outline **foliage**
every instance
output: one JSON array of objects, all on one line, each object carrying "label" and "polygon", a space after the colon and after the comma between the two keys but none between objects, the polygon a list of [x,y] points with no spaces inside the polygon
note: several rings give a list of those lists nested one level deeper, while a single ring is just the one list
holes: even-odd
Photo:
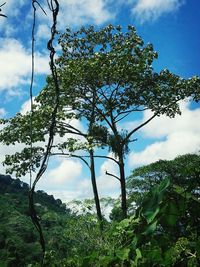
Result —
[{"label": "foliage", "polygon": [[[39,191],[40,199],[37,200],[37,206],[42,225],[47,242],[47,251],[45,257],[45,266],[52,267],[64,266],[69,267],[104,267],[125,266],[129,267],[162,266],[184,266],[198,267],[200,263],[200,228],[199,173],[199,155],[193,155],[187,154],[170,161],[161,161],[136,169],[130,178],[129,189],[131,191],[132,180],[142,178],[144,183],[138,184],[137,190],[146,188],[134,213],[129,218],[119,221],[105,222],[104,231],[100,232],[95,216],[89,212],[94,204],[93,200],[86,200],[82,202],[75,201],[75,205],[85,209],[84,214],[67,212],[61,201],[54,199],[43,192]],[[0,238],[0,266],[20,266],[39,267],[39,246],[36,235],[28,215],[26,197],[28,186],[18,179],[14,180],[7,176],[1,176],[0,213],[1,217]],[[104,203],[113,204],[113,199],[103,200]],[[130,194],[131,200],[134,193],[134,189]],[[151,185],[150,177],[154,184]]]},{"label": "foliage", "polygon": [[[199,101],[200,95],[200,80],[198,76],[185,80],[166,69],[155,73],[151,64],[158,57],[151,44],[145,45],[142,39],[138,36],[134,27],[130,26],[124,32],[120,26],[109,25],[97,31],[92,27],[81,29],[73,33],[69,28],[60,36],[59,43],[63,51],[57,59],[58,82],[60,87],[59,104],[56,116],[56,124],[52,134],[61,141],[53,144],[51,155],[60,154],[69,156],[79,150],[89,153],[90,165],[82,155],[78,156],[90,167],[93,186],[95,182],[94,153],[95,148],[107,148],[115,155],[113,159],[119,167],[121,191],[121,211],[116,207],[112,214],[114,222],[105,224],[104,232],[100,232],[93,215],[87,213],[81,215],[69,213],[61,202],[41,191],[35,194],[37,210],[47,241],[46,266],[168,266],[199,266],[200,227],[199,184],[199,155],[186,155],[171,161],[161,161],[136,170],[129,179],[129,202],[135,201],[137,208],[130,218],[119,221],[127,215],[127,202],[124,158],[129,151],[129,143],[135,141],[135,133],[157,116],[164,114],[170,117],[180,114],[179,101],[189,97],[190,100]],[[28,112],[24,115],[19,113],[13,118],[0,120],[3,126],[0,132],[0,142],[6,145],[23,144],[22,150],[12,155],[7,155],[3,164],[8,165],[7,173],[15,172],[19,178],[31,170],[35,171],[39,167],[44,154],[45,137],[49,130],[55,95],[54,84],[50,75],[45,87],[36,98],[36,102],[32,112]],[[0,201],[2,222],[0,233],[0,264],[7,266],[25,266],[28,262],[30,266],[38,266],[39,256],[39,245],[30,221],[27,200],[28,186],[8,177],[2,183]],[[122,124],[130,116],[137,115],[145,110],[150,110],[152,115],[133,129],[123,129]],[[85,126],[84,131],[73,125],[73,120],[82,120]],[[96,187],[94,191],[96,204],[98,196]],[[30,121],[32,125],[32,134],[30,128]],[[32,151],[29,145],[33,145]]]},{"label": "foliage", "polygon": [[198,198],[200,193],[199,188],[200,190],[200,154],[185,154],[176,158],[172,160],[160,160],[154,163],[135,169],[132,173],[128,178],[127,184],[129,199],[131,202],[133,201],[139,204],[144,196],[154,185],[158,184],[166,178],[170,178],[173,184],[175,184],[177,188],[182,188],[183,192],[187,191],[191,192],[194,196]]},{"label": "foliage", "polygon": [[199,266],[200,259],[199,248],[200,241],[199,236],[200,226],[199,228],[200,208],[200,202],[187,190],[187,196],[180,194],[179,190],[166,178],[159,184],[154,187],[146,196],[134,215],[127,219],[123,220],[119,223],[115,225],[110,233],[110,237],[111,243],[108,249],[105,251],[104,256],[98,254],[95,260],[95,264],[88,261],[87,266],[174,266]]},{"label": "foliage", "polygon": [[[60,200],[56,200],[51,196],[42,191],[35,192],[35,201],[38,214],[43,229],[47,247],[46,266],[51,266],[49,260],[54,258],[58,262],[64,260],[66,257],[73,262],[81,262],[85,256],[90,255],[93,250],[100,248],[103,241],[94,215],[90,215],[88,214],[84,216],[71,213]],[[41,251],[38,239],[37,233],[31,222],[28,206],[28,185],[17,179],[13,179],[8,176],[0,175],[0,214],[1,218],[0,225],[0,266],[12,266],[19,267],[28,266],[28,264],[36,265],[40,260]],[[75,264],[74,266],[79,266]]]},{"label": "foliage", "polygon": [[[115,161],[118,165],[120,174],[119,179],[121,187],[121,204],[123,216],[127,215],[125,169],[124,159],[129,150],[129,143],[137,140],[131,137],[142,127],[155,117],[164,114],[170,117],[180,114],[178,101],[188,97],[192,100],[199,101],[200,79],[196,76],[189,79],[183,79],[167,70],[163,70],[159,73],[154,72],[152,65],[153,61],[157,58],[157,54],[154,50],[152,44],[144,44],[142,38],[138,36],[134,27],[129,25],[125,32],[120,26],[109,25],[96,31],[94,27],[82,28],[75,32],[68,29],[60,36],[59,41],[62,51],[57,60],[58,81],[60,86],[59,105],[56,116],[56,126],[53,134],[60,137],[61,143],[54,143],[54,152],[65,155],[78,150],[93,152],[95,147],[107,147],[115,156]],[[31,169],[35,170],[39,166],[44,152],[43,145],[44,140],[50,126],[50,116],[52,112],[55,95],[54,84],[50,75],[45,87],[36,98],[36,104],[32,113],[18,114],[13,118],[1,121],[4,126],[0,133],[0,141],[7,145],[13,145],[19,142],[24,144],[25,148],[14,155],[7,155],[4,164],[8,166],[7,172],[11,173],[15,171],[18,176],[23,175]],[[152,111],[152,116],[145,121],[129,131],[120,125],[129,117],[148,109]],[[70,122],[75,118],[83,121],[87,129],[83,131],[79,129]],[[34,146],[33,151],[30,153],[30,143],[31,135]],[[30,134],[30,121],[32,121],[33,134]],[[73,133],[73,138],[68,135]],[[97,191],[95,199],[98,198]],[[29,159],[32,154],[32,160]]]}]

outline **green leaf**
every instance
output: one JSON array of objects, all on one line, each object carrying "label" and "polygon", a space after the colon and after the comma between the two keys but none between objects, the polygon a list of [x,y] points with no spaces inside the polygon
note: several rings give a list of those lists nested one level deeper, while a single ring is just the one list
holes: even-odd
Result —
[{"label": "green leaf", "polygon": [[154,222],[147,226],[146,230],[142,233],[145,235],[148,235],[153,233],[156,229],[157,225],[157,220],[154,221]]},{"label": "green leaf", "polygon": [[116,251],[116,255],[120,260],[124,261],[128,259],[129,258],[129,254],[130,250],[129,248],[124,248]]},{"label": "green leaf", "polygon": [[152,222],[155,218],[158,213],[159,213],[160,209],[160,205],[162,201],[164,192],[165,192],[168,187],[169,187],[170,183],[169,179],[166,179],[163,181],[157,186],[152,189],[150,193],[145,200],[142,205],[141,214],[146,220],[148,224]]},{"label": "green leaf", "polygon": [[177,203],[172,202],[169,202],[166,208],[165,210],[164,208],[165,215],[163,219],[165,223],[166,223],[171,226],[174,226],[176,223],[179,216],[179,212],[180,213],[178,208],[176,204]]},{"label": "green leaf", "polygon": [[136,256],[134,260],[135,267],[136,266],[138,266],[138,260],[142,258],[142,254],[139,248],[138,248],[134,251],[136,252]]}]

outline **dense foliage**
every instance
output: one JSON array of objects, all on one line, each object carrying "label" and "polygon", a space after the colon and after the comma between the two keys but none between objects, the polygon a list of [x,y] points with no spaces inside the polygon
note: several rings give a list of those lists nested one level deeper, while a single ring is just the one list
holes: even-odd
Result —
[{"label": "dense foliage", "polygon": [[[129,203],[136,203],[134,211],[130,209],[129,218],[119,221],[114,220],[104,223],[104,231],[100,231],[94,215],[89,212],[94,202],[89,200],[82,202],[73,203],[80,207],[79,214],[70,212],[60,200],[56,200],[42,191],[36,193],[36,204],[47,243],[47,249],[44,266],[55,267],[110,267],[125,266],[129,267],[158,266],[197,267],[200,263],[200,201],[199,197],[200,177],[200,155],[194,154],[187,154],[170,161],[161,161],[136,169],[129,178],[128,186],[129,190]],[[17,179],[12,179],[8,176],[0,176],[0,211],[1,215],[0,228],[0,266],[39,266],[40,250],[37,235],[30,221],[27,205],[27,195],[28,185]],[[111,198],[103,202],[113,204]]]},{"label": "dense foliage", "polygon": [[[38,235],[32,223],[29,215],[28,200],[28,185],[17,179],[13,179],[9,176],[0,175],[0,255],[0,267],[21,267],[40,262],[41,254],[41,249],[38,239]],[[51,196],[42,191],[37,191],[35,195],[35,204],[42,226],[47,246],[47,258],[54,258],[57,260],[65,258],[69,259],[73,257],[72,262],[75,262],[74,266],[78,266],[78,262],[80,262],[82,258],[90,254],[93,249],[97,249],[101,243],[100,233],[94,216],[89,214],[85,214],[84,217],[71,212],[60,200],[56,200]],[[48,262],[46,266],[51,266]]]},{"label": "dense foliage", "polygon": [[[135,170],[129,180],[129,188],[132,201],[138,201],[136,210],[129,218],[112,225],[110,232],[109,230],[110,242],[109,247],[105,248],[104,254],[96,252],[88,260],[86,266],[169,266],[199,266],[200,262],[200,200],[199,196],[200,176],[200,155],[184,155],[170,161],[160,161]],[[136,198],[134,199],[135,188],[130,186],[137,184]],[[141,193],[139,201],[137,192]]]}]

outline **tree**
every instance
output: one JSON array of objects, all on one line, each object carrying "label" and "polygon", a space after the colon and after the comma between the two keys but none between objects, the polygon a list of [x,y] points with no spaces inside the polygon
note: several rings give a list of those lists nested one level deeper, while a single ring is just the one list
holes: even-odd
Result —
[{"label": "tree", "polygon": [[[180,114],[178,101],[188,97],[192,100],[198,101],[200,96],[200,80],[197,76],[190,79],[183,79],[163,69],[159,74],[153,71],[152,64],[157,55],[151,44],[145,45],[133,26],[129,26],[125,33],[120,26],[114,27],[110,25],[102,29],[95,31],[93,27],[83,28],[73,33],[69,28],[60,37],[59,43],[63,50],[57,60],[60,89],[60,102],[57,114],[55,133],[62,137],[68,132],[76,136],[80,135],[85,138],[91,161],[95,158],[93,154],[95,146],[102,147],[107,146],[116,156],[112,159],[118,164],[120,176],[116,178],[121,182],[121,205],[123,216],[127,216],[125,165],[124,160],[129,150],[129,144],[136,140],[135,133],[157,116],[164,114],[170,117]],[[37,98],[38,105],[33,114],[35,118],[34,132],[34,142],[43,140],[49,126],[49,114],[52,109],[51,103],[55,97],[55,93],[51,77],[48,77],[46,86]],[[6,127],[1,131],[0,140],[7,144],[25,141],[16,135],[12,138],[15,131],[13,121],[16,126],[16,119],[11,119]],[[136,117],[147,109],[152,111],[152,115],[147,120],[130,130],[122,128],[122,124],[129,116]],[[87,132],[83,133],[65,121],[73,118],[79,119],[87,124]],[[19,153],[15,156],[6,157],[6,163],[14,166],[20,170],[19,159],[23,155]],[[35,147],[33,152],[35,156],[31,163],[38,164],[41,158],[42,147]],[[56,148],[69,149],[70,142],[65,142]],[[17,119],[26,121],[26,127],[30,121],[18,114]],[[21,159],[27,159],[27,148],[26,153]],[[23,127],[19,132],[22,136]]]},{"label": "tree", "polygon": [[[70,97],[75,105],[75,109],[82,118],[87,118],[89,112],[95,112],[95,123],[107,129],[107,137],[103,140],[101,139],[102,144],[106,144],[109,148],[115,154],[119,168],[121,189],[121,204],[124,217],[127,217],[126,189],[124,163],[124,159],[129,150],[129,143],[136,140],[132,136],[141,128],[157,116],[164,114],[171,117],[180,112],[179,108],[178,101],[187,97],[197,101],[199,100],[199,95],[200,80],[197,76],[187,80],[171,73],[167,70],[164,70],[159,73],[154,72],[152,66],[153,60],[158,57],[151,44],[145,45],[141,38],[137,35],[134,27],[129,26],[127,32],[123,32],[120,26],[114,27],[110,25],[102,29],[95,31],[93,27],[87,28],[81,28],[77,33],[67,29],[65,34],[61,35],[60,42],[62,49],[62,55],[58,58],[58,63],[60,70],[61,83],[65,97]],[[129,116],[142,112],[148,109],[152,111],[152,116],[148,119],[130,131],[122,129],[121,124]]]},{"label": "tree", "polygon": [[153,186],[157,185],[165,179],[168,178],[170,179],[172,184],[182,188],[183,192],[188,191],[192,193],[194,197],[199,198],[200,196],[200,154],[186,154],[177,157],[172,160],[160,160],[154,163],[144,166],[138,168],[132,171],[132,174],[128,178],[127,186],[130,201],[134,201],[138,205],[144,197],[149,191]]},{"label": "tree", "polygon": [[[48,131],[50,120],[50,115],[52,110],[50,94],[48,98],[48,105],[46,102],[42,102],[43,94],[46,90],[47,87],[52,88],[51,77],[49,77],[49,82],[47,86],[40,95],[36,98],[36,102],[39,102],[39,106],[34,104],[34,110],[32,114],[28,112],[24,115],[18,113],[15,117],[8,120],[2,120],[1,122],[8,125],[1,131],[1,136],[0,138],[5,144],[10,145],[10,144],[14,145],[16,142],[23,143],[25,147],[21,151],[11,155],[7,155],[4,162],[8,167],[6,172],[11,173],[15,172],[17,177],[24,175],[29,172],[29,170],[35,171],[40,165],[43,156],[44,150],[42,142],[45,142],[45,137]],[[77,118],[76,114],[68,109],[66,113],[64,110],[67,104],[66,101],[64,108],[61,104],[56,118],[57,120],[56,130],[55,128],[56,135],[61,137],[62,141],[56,143],[51,153],[51,156],[59,155],[75,157],[81,159],[89,168],[91,175],[91,179],[98,219],[101,225],[103,219],[101,211],[100,204],[96,182],[95,165],[94,161],[93,150],[95,145],[91,138],[91,133],[94,122],[93,115],[91,114],[90,122],[88,128],[84,132],[69,123],[69,120]],[[75,154],[75,151],[83,150],[88,154],[89,164],[86,158],[85,160],[83,155]],[[31,120],[33,130],[30,134],[30,128],[29,124]],[[34,147],[30,148],[31,138],[31,134]],[[68,136],[73,134],[73,138]],[[45,98],[46,100],[46,93]]]}]

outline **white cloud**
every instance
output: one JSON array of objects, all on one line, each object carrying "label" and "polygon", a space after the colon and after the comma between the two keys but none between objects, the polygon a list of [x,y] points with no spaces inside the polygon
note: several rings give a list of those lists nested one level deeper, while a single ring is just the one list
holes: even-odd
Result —
[{"label": "white cloud", "polygon": [[82,166],[80,162],[81,161],[69,159],[63,159],[57,168],[50,170],[45,176],[49,177],[48,178],[48,185],[53,184],[54,189],[55,187],[59,187],[58,188],[65,186],[64,185],[68,186],[66,185],[75,184],[73,183],[77,181],[76,180],[81,174],[82,170]]},{"label": "white cloud", "polygon": [[[146,137],[161,138],[175,132],[186,132],[191,131],[196,133],[200,133],[200,126],[197,122],[200,117],[200,109],[191,110],[190,107],[190,102],[186,101],[182,101],[181,103],[180,101],[180,108],[182,113],[181,116],[177,114],[175,118],[170,118],[166,116],[161,116],[154,119],[148,124],[144,127],[142,131],[145,136]],[[149,111],[144,112],[144,117],[143,121],[147,120],[153,114]]]},{"label": "white cloud", "polygon": [[[49,169],[41,179],[38,184],[37,188],[44,190],[50,194],[53,194],[57,198],[59,198],[66,202],[70,201],[74,199],[78,199],[93,198],[93,193],[91,181],[90,177],[90,173],[86,165],[82,165],[82,162],[76,159],[70,158],[63,158],[56,163],[55,159],[51,159],[51,162],[54,162],[55,166],[53,167],[49,164]],[[120,192],[120,185],[118,180],[105,174],[106,170],[113,174],[118,175],[118,169],[117,165],[113,162],[106,159],[100,167],[100,172],[96,179],[98,188],[99,197],[101,198],[106,196],[110,196],[115,198],[119,196]]]},{"label": "white cloud", "polygon": [[4,108],[0,108],[0,116],[2,117],[6,114],[6,110]]},{"label": "white cloud", "polygon": [[133,15],[142,23],[146,21],[153,21],[157,19],[162,15],[166,13],[169,13],[177,11],[184,2],[183,0],[138,0],[132,10]]},{"label": "white cloud", "polygon": [[195,153],[199,151],[200,151],[200,146],[199,133],[197,134],[193,132],[187,131],[189,132],[183,132],[173,133],[168,136],[165,141],[156,142],[148,146],[141,152],[135,152],[137,153],[132,152],[129,157],[129,164],[132,166],[143,165],[151,163],[156,161],[160,159],[163,159],[170,160],[176,157],[176,156],[188,153]]},{"label": "white cloud", "polygon": [[38,26],[37,33],[37,38],[40,39],[49,39],[51,34],[50,29],[47,24],[41,24]]},{"label": "white cloud", "polygon": [[68,0],[70,1],[61,0],[60,3],[60,11],[61,9],[59,20],[60,24],[65,27],[69,25],[81,25],[87,23],[93,23],[98,25],[103,23],[114,17],[114,14],[109,11],[107,6],[108,2],[109,1],[99,0]]},{"label": "white cloud", "polygon": [[[0,40],[0,59],[1,57],[0,64],[1,73],[0,86],[0,91],[5,90],[12,94],[17,94],[19,93],[15,90],[19,90],[19,87],[25,84],[30,84],[31,66],[31,52],[25,49],[25,47],[16,39],[5,38]],[[40,54],[41,53],[36,53],[35,58],[35,74],[47,74],[49,71],[49,67],[48,63],[49,61],[48,56]]]},{"label": "white cloud", "polygon": [[[164,138],[164,140],[157,141],[147,146],[143,151],[137,152],[131,152],[129,156],[129,164],[131,167],[141,165],[148,164],[156,161],[160,159],[172,159],[179,155],[189,153],[195,153],[200,151],[200,124],[197,122],[200,121],[200,108],[193,110],[189,109],[189,104],[182,102],[181,104],[182,116],[177,115],[175,118],[171,119],[165,116],[158,117],[153,120],[140,131],[141,135],[146,138],[148,137],[153,138]],[[148,118],[151,112],[145,112],[144,116],[144,120]]]},{"label": "white cloud", "polygon": [[[66,27],[82,26],[87,24],[91,24],[100,25],[106,22],[115,18],[115,14],[114,9],[110,10],[110,4],[114,1],[100,0],[60,0],[59,2],[60,8],[58,18],[58,30],[65,30]],[[45,3],[43,3],[43,7],[47,14],[47,17],[43,14],[37,18],[41,21],[37,32],[37,37],[43,39],[49,38],[50,28],[52,21],[52,15],[49,10]]]}]

